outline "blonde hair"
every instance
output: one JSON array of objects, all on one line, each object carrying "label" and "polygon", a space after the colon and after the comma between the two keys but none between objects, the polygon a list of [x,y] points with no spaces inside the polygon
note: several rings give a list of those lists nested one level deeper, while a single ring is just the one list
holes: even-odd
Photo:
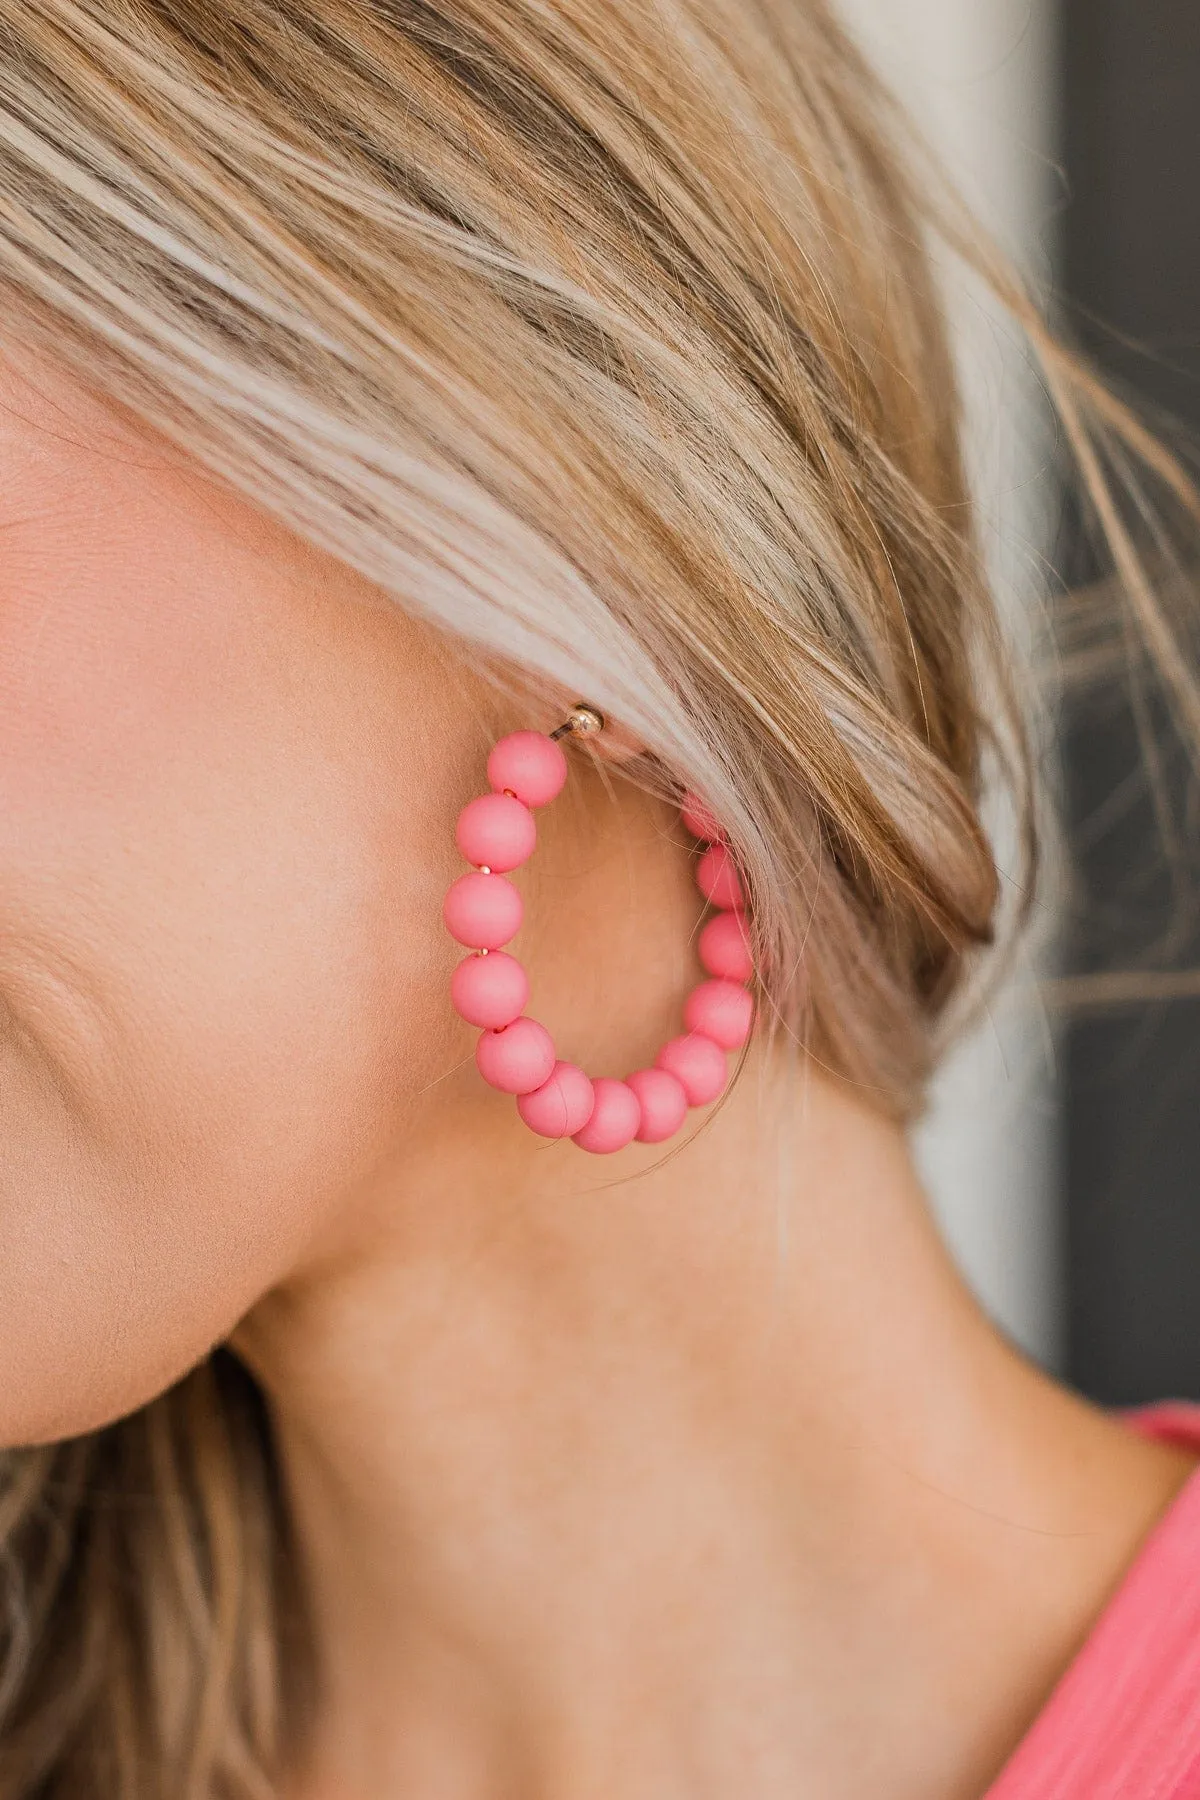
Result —
[{"label": "blonde hair", "polygon": [[[898,1118],[914,1112],[944,1035],[948,1006],[995,927],[998,873],[978,809],[988,759],[1013,786],[1032,861],[1032,792],[1022,716],[979,545],[962,460],[955,369],[928,249],[936,235],[987,280],[1030,337],[1124,583],[1131,621],[1158,656],[1177,704],[1200,729],[1200,704],[1107,478],[1105,442],[1144,462],[1185,507],[1192,499],[1174,464],[1047,331],[1035,306],[912,145],[894,104],[819,0],[0,0],[0,272],[14,330],[514,681],[520,669],[590,698],[646,739],[645,782],[699,788],[728,826],[753,896],[763,987],[773,1022]],[[6,1800],[246,1800],[271,1793],[294,1740],[304,1633],[264,1414],[247,1376],[222,1355],[141,1413],[85,1440],[9,1459],[0,1533],[9,1592],[0,1693],[0,1781]]]}]

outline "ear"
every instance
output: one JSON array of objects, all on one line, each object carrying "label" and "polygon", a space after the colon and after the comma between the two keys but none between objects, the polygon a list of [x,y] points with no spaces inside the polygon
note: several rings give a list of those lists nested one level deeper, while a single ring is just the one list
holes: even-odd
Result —
[{"label": "ear", "polygon": [[620,767],[647,754],[646,742],[606,713],[596,702],[511,665],[499,665],[454,645],[446,650],[447,661],[466,671],[472,688],[464,692],[464,709],[473,706],[482,710],[494,738],[525,727],[552,734],[569,720],[577,708],[602,718],[601,729],[569,734],[573,753],[583,752],[612,768]]},{"label": "ear", "polygon": [[646,751],[645,743],[637,736],[620,724],[607,719],[603,731],[587,741],[589,747],[598,758],[613,766],[620,766],[644,755]]}]

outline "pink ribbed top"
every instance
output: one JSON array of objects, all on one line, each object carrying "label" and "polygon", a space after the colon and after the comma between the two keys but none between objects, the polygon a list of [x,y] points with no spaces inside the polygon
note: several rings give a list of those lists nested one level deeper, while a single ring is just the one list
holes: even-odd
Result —
[{"label": "pink ribbed top", "polygon": [[[1054,1689],[1047,1704],[983,1800],[1200,1800],[1200,1469],[1187,1482],[1143,1544],[1083,1646]],[[1200,1453],[1200,1405],[1168,1402],[1124,1415],[1133,1428]]]}]

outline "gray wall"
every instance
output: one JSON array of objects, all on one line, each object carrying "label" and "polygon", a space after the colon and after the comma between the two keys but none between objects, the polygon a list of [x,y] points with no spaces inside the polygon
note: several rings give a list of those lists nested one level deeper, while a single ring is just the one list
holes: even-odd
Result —
[{"label": "gray wall", "polygon": [[[1078,306],[1077,331],[1107,370],[1131,391],[1187,424],[1194,464],[1200,427],[1200,6],[1191,0],[1063,0],[1063,153],[1070,200],[1063,214],[1063,279]],[[1200,1007],[1195,999],[1131,1008],[1075,1024],[1066,1040],[1067,1208],[1070,1267],[1069,1370],[1078,1385],[1105,1402],[1131,1402],[1171,1394],[1200,1400]],[[1185,755],[1165,737],[1166,789],[1183,822],[1186,912],[1168,883],[1128,707],[1113,698],[1103,706],[1073,707],[1066,751],[1071,819],[1089,905],[1071,932],[1072,957],[1082,968],[1127,968],[1167,931],[1176,928],[1175,961],[1200,967],[1196,898],[1200,891],[1200,829],[1182,810],[1189,780]],[[1128,803],[1114,815],[1110,799],[1124,784]]]}]

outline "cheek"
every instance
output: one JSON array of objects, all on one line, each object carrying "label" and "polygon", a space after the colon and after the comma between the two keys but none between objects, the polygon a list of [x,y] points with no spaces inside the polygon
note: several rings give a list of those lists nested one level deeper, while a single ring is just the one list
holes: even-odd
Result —
[{"label": "cheek", "polygon": [[[250,608],[240,626],[223,617],[164,662],[162,620],[153,645],[132,626],[94,646],[85,682],[71,656],[47,656],[22,685],[16,655],[7,658],[9,692],[0,731],[0,1087],[5,1123],[0,1165],[0,1443],[69,1436],[134,1407],[180,1375],[301,1257],[461,1052],[461,1036],[444,998],[455,954],[440,928],[440,899],[458,864],[446,827],[445,776],[425,767],[429,743],[447,740],[415,701],[381,622],[315,640],[294,628],[270,647]],[[390,721],[421,718],[422,738],[405,744]]]}]

